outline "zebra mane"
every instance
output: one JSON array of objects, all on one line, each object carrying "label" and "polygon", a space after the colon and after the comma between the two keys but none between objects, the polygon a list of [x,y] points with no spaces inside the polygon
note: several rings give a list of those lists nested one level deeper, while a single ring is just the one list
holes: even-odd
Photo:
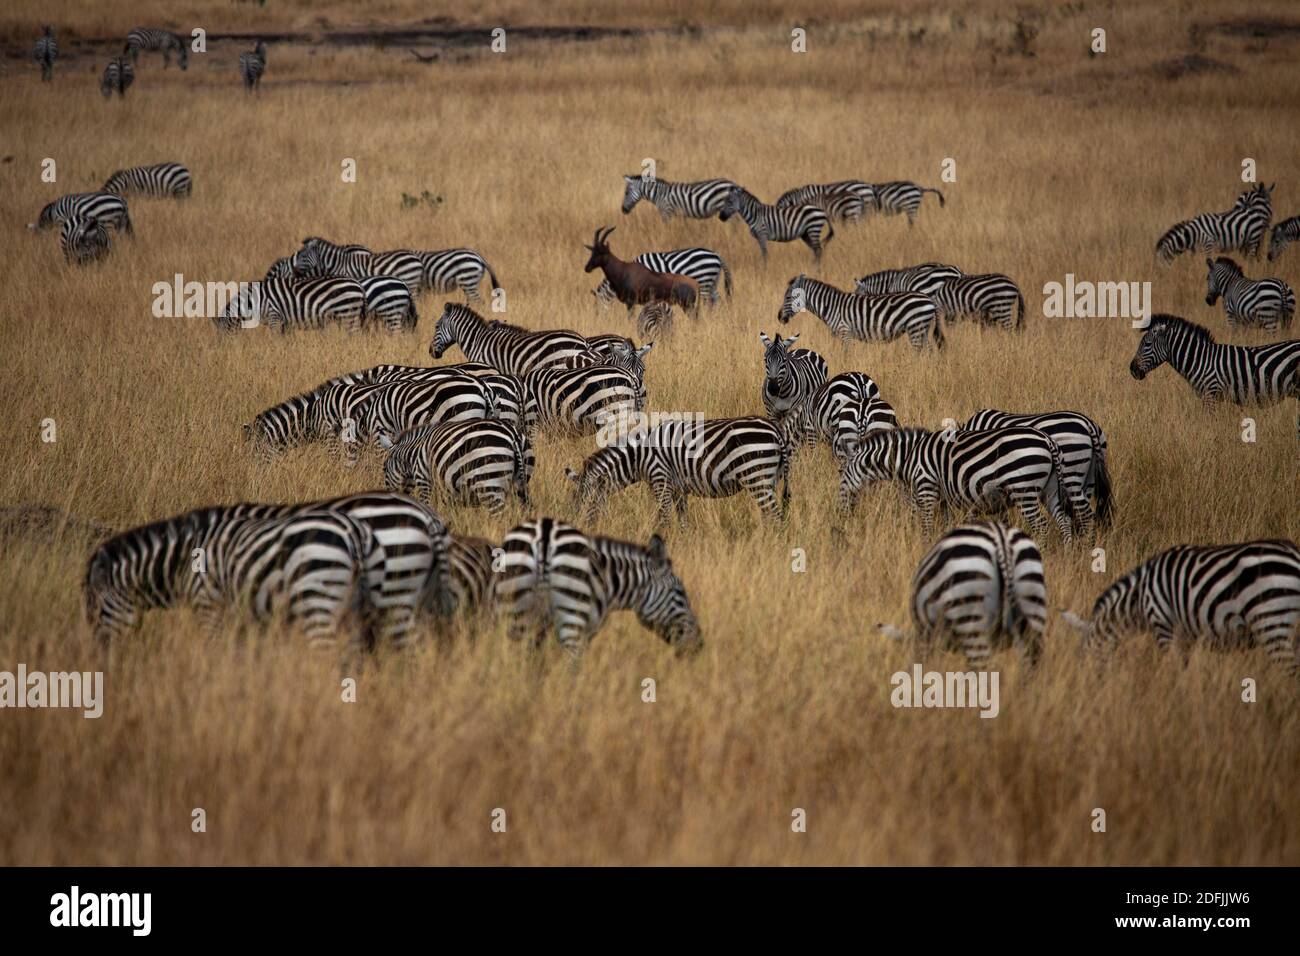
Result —
[{"label": "zebra mane", "polygon": [[490,320],[485,320],[486,324],[489,328],[503,329],[517,334],[521,333],[526,334],[532,331],[527,328],[498,319],[492,319]]},{"label": "zebra mane", "polygon": [[1219,256],[1214,259],[1213,264],[1217,266],[1219,265],[1224,266],[1232,270],[1236,275],[1243,275],[1242,267],[1233,259],[1227,256]]},{"label": "zebra mane", "polygon": [[1160,329],[1169,329],[1177,332],[1181,332],[1199,341],[1214,344],[1215,340],[1210,331],[1204,327],[1182,317],[1170,314],[1159,313],[1152,316],[1148,332]]}]

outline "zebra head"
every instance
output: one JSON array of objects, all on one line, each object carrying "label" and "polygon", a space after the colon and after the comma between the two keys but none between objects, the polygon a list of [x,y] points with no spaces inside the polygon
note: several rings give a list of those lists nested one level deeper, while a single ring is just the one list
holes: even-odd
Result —
[{"label": "zebra head", "polygon": [[[1279,223],[1272,228],[1267,256],[1267,261],[1274,261],[1282,252],[1291,239],[1287,234],[1287,223]],[[1294,219],[1288,221],[1294,223]]]},{"label": "zebra head", "polygon": [[1213,306],[1225,291],[1230,283],[1243,275],[1241,267],[1229,257],[1222,256],[1215,259],[1206,258],[1206,264],[1208,269],[1206,305]]},{"label": "zebra head", "polygon": [[1116,645],[1121,634],[1141,628],[1146,618],[1142,598],[1143,591],[1142,582],[1146,565],[1140,565],[1113,582],[1096,600],[1086,629],[1082,629],[1083,647],[1089,649],[1112,650]]},{"label": "zebra head", "polygon": [[794,315],[805,310],[806,306],[806,275],[800,274],[790,280],[787,286],[781,307],[777,317],[780,324],[788,324]]},{"label": "zebra head", "polygon": [[638,479],[635,467],[635,437],[629,436],[627,444],[611,445],[599,449],[584,461],[579,472],[566,466],[565,475],[575,485],[574,505],[582,510],[585,522],[594,521],[612,494]]},{"label": "zebra head", "polygon": [[432,358],[439,360],[452,345],[461,344],[459,326],[465,321],[466,315],[475,316],[476,314],[466,306],[451,302],[447,302],[436,324],[434,337],[430,344],[429,351]]},{"label": "zebra head", "polygon": [[645,550],[648,578],[643,601],[637,611],[640,622],[674,648],[678,655],[697,653],[703,646],[700,629],[683,583],[674,571],[662,538],[656,533]]},{"label": "zebra head", "polygon": [[727,193],[719,213],[719,217],[724,223],[741,211],[742,194],[744,191],[741,187],[735,186]]},{"label": "zebra head", "polygon": [[1140,381],[1153,370],[1168,361],[1170,357],[1169,326],[1166,316],[1157,315],[1152,318],[1151,323],[1144,333],[1135,355],[1130,364],[1130,372],[1133,378]]},{"label": "zebra head", "polygon": [[764,360],[765,372],[764,391],[771,399],[787,398],[793,395],[794,390],[793,386],[792,363],[789,357],[789,350],[798,339],[798,333],[784,342],[778,332],[773,339],[769,339],[765,333],[760,332],[759,336],[764,348]]},{"label": "zebra head", "polygon": [[638,202],[647,197],[645,191],[645,185],[641,176],[625,176],[625,191],[621,206],[621,210],[624,215],[629,214]]},{"label": "zebra head", "polygon": [[[327,275],[327,269],[319,248],[315,241],[309,239],[304,242],[304,246],[289,259],[289,271],[291,275],[299,277],[315,277]],[[279,260],[277,264],[285,260]]]}]

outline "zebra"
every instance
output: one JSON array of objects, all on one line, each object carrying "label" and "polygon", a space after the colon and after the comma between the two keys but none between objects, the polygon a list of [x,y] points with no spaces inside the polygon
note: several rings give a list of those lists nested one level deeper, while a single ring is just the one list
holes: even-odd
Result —
[{"label": "zebra", "polygon": [[[749,494],[765,518],[782,521],[789,501],[789,465],[793,450],[779,427],[761,417],[743,417],[727,419],[687,419],[663,421],[647,431],[634,431],[623,440],[601,448],[583,462],[580,472],[566,467],[566,477],[575,484],[577,503],[584,508],[587,521],[593,521],[611,494],[641,481],[647,482],[658,505],[658,524],[667,524],[674,507],[680,522],[685,520],[688,495],[714,498],[729,497],[743,491]],[[784,485],[779,507],[776,492],[778,480]]]},{"label": "zebra", "polygon": [[495,545],[485,539],[457,534],[451,534],[448,555],[450,589],[456,614],[463,617],[474,615],[490,607],[494,567]]},{"label": "zebra", "polygon": [[373,254],[370,263],[370,274],[376,276],[386,276],[400,279],[408,288],[413,297],[424,290],[424,265],[416,254],[407,250],[392,250]]},{"label": "zebra", "polygon": [[333,499],[289,505],[247,504],[203,508],[124,532],[101,544],[89,559],[83,587],[85,611],[96,637],[104,644],[138,625],[141,615],[150,608],[169,608],[189,602],[210,573],[229,575],[226,558],[244,560],[238,551],[225,550],[232,535],[246,522],[324,514],[339,515],[367,528],[381,557],[366,573],[369,606],[374,609],[373,636],[400,648],[415,638],[418,620],[427,614],[446,615],[451,609],[450,573],[446,561],[451,538],[442,520],[426,506],[405,496],[384,492],[364,492]]},{"label": "zebra", "polygon": [[955,266],[932,262],[901,269],[890,269],[868,274],[855,281],[855,294],[877,294],[909,292],[932,295],[949,280],[960,278],[965,274]]},{"label": "zebra", "polygon": [[950,322],[960,316],[972,316],[985,323],[996,324],[1005,331],[1020,331],[1024,323],[1024,298],[1015,282],[1005,275],[994,274],[966,275],[947,280],[929,294],[944,321]]},{"label": "zebra", "polygon": [[34,59],[40,64],[42,81],[51,81],[53,73],[54,63],[58,56],[58,45],[52,27],[45,24],[42,28],[42,36],[37,39],[34,49]]},{"label": "zebra", "polygon": [[192,182],[190,172],[182,165],[173,161],[153,165],[136,167],[118,170],[107,179],[102,188],[104,192],[120,195],[139,194],[148,196],[181,198],[190,196],[192,192]]},{"label": "zebra", "polygon": [[536,368],[524,378],[525,401],[524,414],[524,431],[531,436],[540,430],[556,433],[584,435],[595,433],[614,419],[620,419],[645,409],[645,393],[641,380],[631,372],[610,364],[599,364],[569,369],[546,367]]},{"label": "zebra", "polygon": [[927,537],[933,535],[936,514],[941,504],[957,508],[979,508],[996,514],[1014,505],[1036,536],[1043,536],[1048,524],[1039,511],[1040,503],[1047,508],[1067,545],[1072,542],[1071,503],[1064,484],[1061,450],[1049,437],[1033,428],[1008,427],[981,431],[957,431],[931,432],[917,428],[883,431],[869,437],[842,465],[838,504],[842,515],[854,511],[860,491],[875,482],[889,480],[902,483]]},{"label": "zebra", "polygon": [[188,66],[188,47],[181,37],[169,31],[157,28],[140,27],[132,30],[128,35],[124,52],[130,55],[132,64],[137,64],[140,51],[160,51],[163,55],[165,68],[169,67],[172,52],[177,53],[178,65],[183,72]]},{"label": "zebra", "polygon": [[820,262],[823,248],[830,241],[834,234],[830,220],[826,213],[816,206],[803,205],[782,207],[763,203],[742,187],[736,186],[727,195],[720,213],[720,219],[725,222],[738,213],[743,218],[758,243],[763,260],[767,261],[767,244],[769,240],[779,242],[802,241],[812,250],[815,262]]},{"label": "zebra", "polygon": [[918,186],[914,183],[907,181],[891,181],[875,185],[876,209],[883,215],[889,216],[906,213],[909,227],[913,227],[924,193],[933,193],[937,196],[941,209],[946,205],[944,195],[937,189]]},{"label": "zebra", "polygon": [[[721,256],[712,250],[702,247],[693,247],[661,252],[649,252],[636,256],[635,261],[656,272],[683,275],[696,280],[699,286],[699,296],[714,305],[721,301],[718,288],[720,280],[728,297],[732,295],[733,284],[730,270]],[[602,309],[615,302],[615,296],[607,280],[602,279],[601,284],[592,291]]]},{"label": "zebra", "polygon": [[762,390],[762,400],[767,417],[778,422],[797,405],[806,399],[828,379],[828,367],[824,358],[812,350],[802,349],[791,350],[799,335],[783,340],[778,332],[773,340],[761,331],[758,336],[763,345],[765,374]]},{"label": "zebra", "polygon": [[[646,367],[645,358],[654,346],[652,342],[640,347],[626,337],[613,334],[598,334],[586,337],[590,348],[599,355],[603,363],[615,366],[631,373],[639,383],[643,383]],[[563,367],[576,368],[588,364],[586,357],[582,355],[572,356],[563,363]]]},{"label": "zebra", "polygon": [[77,215],[73,215],[63,221],[60,237],[61,248],[64,256],[69,264],[84,265],[105,257],[111,248],[108,231],[98,219]]},{"label": "zebra", "polygon": [[830,378],[808,397],[793,407],[781,424],[784,431],[795,450],[825,442],[829,445],[836,461],[841,464],[871,435],[878,431],[895,430],[900,426],[893,408],[881,398],[878,387],[870,377],[862,373],[850,372]]},{"label": "zebra", "polygon": [[674,648],[678,655],[697,653],[703,646],[699,625],[683,583],[673,569],[663,539],[655,533],[646,546],[604,536],[589,536],[598,560],[598,567],[609,610],[633,610],[641,624]]},{"label": "zebra", "polygon": [[1296,305],[1294,290],[1283,280],[1271,278],[1256,280],[1246,278],[1241,267],[1231,258],[1222,256],[1214,259],[1207,258],[1207,289],[1206,304],[1213,306],[1221,296],[1230,329],[1239,324],[1260,324],[1266,332],[1275,332],[1279,326],[1289,327],[1294,317]]},{"label": "zebra", "polygon": [[126,199],[113,193],[103,191],[65,195],[43,207],[36,222],[28,225],[30,229],[42,230],[62,223],[73,215],[95,220],[128,234],[134,233]]},{"label": "zebra", "polygon": [[1177,316],[1158,314],[1152,316],[1130,364],[1130,374],[1139,381],[1166,361],[1197,394],[1207,410],[1223,400],[1239,405],[1272,405],[1291,397],[1300,399],[1300,339],[1254,347],[1219,344],[1204,327]]},{"label": "zebra", "polygon": [[1116,580],[1097,598],[1089,621],[1067,612],[1064,619],[1083,633],[1085,647],[1107,653],[1113,651],[1121,635],[1135,631],[1151,631],[1162,651],[1177,644],[1185,656],[1197,640],[1217,649],[1262,646],[1270,660],[1294,677],[1297,671],[1297,639],[1300,635],[1300,548],[1289,540],[1275,539],[1209,546],[1179,545],[1154,555]]},{"label": "zebra", "polygon": [[[1059,447],[1062,457],[1061,477],[1079,524],[1079,534],[1086,536],[1093,524],[1102,529],[1108,529],[1113,524],[1114,500],[1107,464],[1108,439],[1094,420],[1078,412],[1060,411],[1037,414],[1010,413],[986,408],[976,412],[959,427],[961,431],[982,431],[1006,427],[1033,428],[1048,436]],[[1096,498],[1095,511],[1089,499],[1094,494]]]},{"label": "zebra", "polygon": [[1268,261],[1273,261],[1277,259],[1288,244],[1292,242],[1300,241],[1300,215],[1282,221],[1272,228],[1267,256]]},{"label": "zebra", "polygon": [[312,236],[304,239],[299,250],[292,258],[292,268],[295,275],[317,277],[335,276],[359,279],[375,274],[372,269],[372,262],[375,254],[368,248],[357,244],[340,245],[320,237]]},{"label": "zebra", "polygon": [[1232,209],[1221,213],[1206,213],[1175,224],[1157,241],[1156,254],[1163,265],[1170,265],[1177,255],[1190,251],[1198,251],[1204,254],[1241,252],[1247,256],[1257,258],[1262,238],[1268,228],[1272,217],[1271,200],[1272,186],[1265,188],[1262,183],[1239,195]]},{"label": "zebra", "polygon": [[870,184],[853,180],[823,184],[813,184],[789,190],[778,198],[775,204],[779,207],[809,205],[822,209],[833,222],[858,222],[877,206],[875,187]]},{"label": "zebra", "polygon": [[374,275],[357,280],[361,286],[364,298],[363,318],[381,323],[387,332],[415,332],[419,319],[413,296],[408,286],[400,278],[384,275]]},{"label": "zebra", "polygon": [[240,53],[238,62],[240,74],[247,92],[252,93],[259,88],[261,79],[266,67],[266,48],[264,42],[259,40],[256,44],[254,50]]},{"label": "zebra", "polygon": [[458,287],[465,293],[468,302],[477,303],[483,301],[478,289],[485,274],[489,279],[491,287],[494,292],[501,288],[496,275],[482,255],[466,247],[435,251],[413,251],[412,254],[421,262],[421,287],[437,293],[449,292]]},{"label": "zebra", "polygon": [[385,488],[402,493],[413,487],[417,498],[428,502],[437,487],[447,498],[486,508],[492,517],[498,517],[504,512],[507,493],[512,492],[526,508],[531,505],[528,488],[535,465],[534,452],[528,436],[510,425],[494,420],[452,421],[439,424],[425,424],[404,431],[394,441],[382,435],[379,444],[389,451],[384,466]]},{"label": "zebra", "polygon": [[123,55],[110,59],[101,77],[100,90],[103,97],[107,100],[116,92],[120,98],[124,98],[126,91],[132,84],[134,80],[134,69],[129,59]]},{"label": "zebra", "polygon": [[671,303],[665,302],[656,302],[645,305],[636,318],[637,336],[648,343],[652,343],[660,338],[671,338],[674,326],[674,312]]},{"label": "zebra", "polygon": [[789,281],[778,317],[779,323],[788,324],[794,315],[805,310],[820,318],[837,340],[890,341],[906,334],[914,350],[921,351],[927,347],[927,341],[932,337],[936,350],[945,346],[936,304],[927,296],[916,293],[898,293],[878,295],[860,295],[844,292],[828,284],[802,274]]},{"label": "zebra", "polygon": [[738,188],[735,183],[725,179],[714,179],[692,182],[677,182],[642,176],[624,176],[625,190],[621,208],[623,215],[629,214],[639,201],[646,200],[657,208],[663,221],[667,222],[673,215],[681,215],[688,218],[708,219],[721,213],[727,197],[731,190]]},{"label": "zebra", "polygon": [[[337,427],[348,462],[355,461],[361,442],[368,440],[378,447],[385,447],[385,440],[392,442],[402,432],[420,426],[496,418],[495,393],[485,382],[464,374],[430,381],[400,381],[367,385],[338,386],[338,401],[345,403],[341,419],[329,414],[331,403],[328,395],[320,406],[324,428]],[[360,402],[349,402],[349,396],[364,396]]]},{"label": "zebra", "polygon": [[1022,531],[999,522],[961,524],[941,537],[921,560],[913,577],[911,608],[913,622],[922,653],[927,655],[938,638],[950,648],[963,651],[971,668],[985,667],[996,646],[1009,644],[1020,648],[1029,664],[1036,663],[1041,654],[1046,621],[1046,588],[1042,555],[1031,537]]},{"label": "zebra", "polygon": [[241,328],[248,319],[265,320],[268,326],[277,327],[281,333],[299,329],[322,328],[331,322],[339,322],[350,332],[360,331],[365,310],[365,292],[359,281],[340,277],[300,279],[269,277],[259,283],[251,283],[232,299],[214,321],[219,331],[228,332]]},{"label": "zebra", "polygon": [[435,333],[429,352],[437,360],[453,345],[458,345],[470,361],[491,365],[503,373],[524,377],[535,368],[563,363],[572,356],[580,356],[592,364],[600,364],[602,360],[582,335],[566,329],[533,331],[500,322],[489,322],[467,306],[448,302],[436,324]]}]

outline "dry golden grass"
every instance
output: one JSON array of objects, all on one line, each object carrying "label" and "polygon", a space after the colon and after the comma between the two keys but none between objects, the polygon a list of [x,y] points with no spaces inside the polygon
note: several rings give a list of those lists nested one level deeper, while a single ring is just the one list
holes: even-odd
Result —
[{"label": "dry golden grass", "polygon": [[[736,28],[592,43],[521,43],[513,52],[421,67],[401,51],[274,46],[262,96],[244,97],[233,65],[240,45],[218,43],[184,75],[148,59],[125,103],[99,101],[97,61],[83,55],[43,87],[30,63],[8,62],[0,111],[13,161],[0,167],[5,263],[2,505],[43,501],[120,528],[214,501],[310,499],[380,484],[376,462],[351,472],[312,449],[263,469],[251,461],[237,427],[260,409],[331,375],[383,361],[422,363],[442,299],[425,298],[418,337],[250,334],[221,341],[205,321],[151,318],[152,283],[172,277],[251,280],[310,233],[382,248],[475,246],[499,271],[516,323],[630,332],[621,311],[595,311],[581,245],[604,223],[621,254],[700,243],[720,250],[736,274],[736,296],[653,353],[648,380],[652,406],[730,416],[760,409],[760,328],[771,332],[786,280],[802,270],[845,286],[866,270],[934,259],[1015,276],[1029,301],[1028,331],[1016,337],[957,327],[944,355],[915,355],[903,344],[836,347],[816,320],[796,318],[801,343],[876,379],[904,422],[932,426],[983,407],[1081,409],[1106,428],[1120,509],[1104,574],[1091,574],[1089,550],[1046,546],[1051,604],[1084,612],[1109,579],[1155,550],[1177,543],[1299,535],[1295,406],[1207,413],[1168,368],[1138,384],[1126,372],[1137,338],[1125,320],[1044,320],[1041,286],[1065,277],[1153,282],[1154,305],[1228,332],[1195,260],[1157,269],[1153,242],[1172,221],[1231,202],[1243,157],[1256,158],[1280,218],[1297,212],[1296,41],[1247,41],[1211,34],[1202,53],[1240,71],[1165,81],[1151,65],[1184,54],[1195,5],[1059,5],[1030,11],[1036,58],[1007,55],[1013,23],[982,2],[949,13],[836,6],[797,57],[775,7],[706,19],[683,3],[662,18],[739,24]],[[680,662],[625,614],[611,621],[575,671],[553,653],[540,669],[493,631],[441,653],[430,646],[366,669],[355,705],[340,702],[338,664],[271,635],[250,645],[205,637],[185,613],[158,616],[112,651],[102,719],[52,711],[0,712],[0,863],[439,863],[1294,864],[1300,861],[1297,689],[1254,654],[1195,654],[1186,669],[1135,636],[1104,675],[1082,665],[1072,633],[1053,622],[1044,663],[1032,678],[1003,656],[1001,716],[891,708],[889,675],[912,665],[913,651],[876,635],[875,622],[905,623],[910,574],[927,543],[893,492],[866,495],[848,545],[831,542],[835,473],[823,451],[796,463],[793,512],[784,530],[763,527],[749,502],[692,500],[688,528],[667,538],[708,640],[700,657]],[[943,211],[928,198],[914,230],[900,218],[839,230],[818,270],[804,246],[774,245],[767,269],[741,223],[660,221],[649,208],[620,217],[621,180],[649,156],[666,178],[732,177],[769,200],[793,184],[849,177],[936,182],[944,156],[959,164]],[[96,669],[101,663],[79,614],[85,542],[60,536],[6,539],[0,557],[0,669]],[[101,268],[65,268],[55,235],[21,231],[50,198],[96,186],[116,167],[168,159],[187,163],[197,184],[189,202],[134,201],[136,231]],[[544,441],[534,488],[539,513],[572,514],[562,471],[592,449],[593,441]],[[624,492],[598,530],[644,540],[653,530],[648,492]],[[66,24],[85,37],[124,31],[155,7],[112,2]],[[0,28],[28,45],[46,5],[11,6]],[[506,528],[480,513],[446,510],[454,528],[497,538]],[[249,28],[256,8],[232,3],[212,12],[210,30]],[[577,2],[554,8],[550,22],[615,22]],[[427,189],[446,198],[439,212],[402,211],[400,197]],[[1299,280],[1300,252],[1248,268]],[[371,15],[392,26],[424,15],[395,0]],[[302,27],[308,5],[271,5],[265,15]],[[1087,58],[1091,27],[1108,29],[1110,53]],[[39,181],[41,158],[58,160],[58,184]],[[1245,676],[1260,681],[1259,703],[1239,701]],[[1258,421],[1258,442],[1239,441],[1242,415]],[[489,832],[494,807],[508,810],[508,833]],[[340,183],[342,158],[358,160],[358,182]],[[507,3],[484,13],[541,22]],[[808,810],[808,833],[790,832],[794,807]],[[1108,832],[1090,832],[1092,808],[1107,809]],[[654,23],[650,5],[634,5],[626,22]],[[207,810],[208,833],[190,832],[193,807]],[[658,680],[658,702],[641,703],[644,677]],[[39,441],[44,418],[57,421],[57,443]],[[808,571],[791,572],[792,549],[807,551]]]}]

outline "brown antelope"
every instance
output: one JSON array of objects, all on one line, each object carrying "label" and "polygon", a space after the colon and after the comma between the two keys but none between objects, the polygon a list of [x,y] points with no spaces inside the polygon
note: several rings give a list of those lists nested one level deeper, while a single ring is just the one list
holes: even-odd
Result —
[{"label": "brown antelope", "polygon": [[619,259],[611,253],[607,240],[615,227],[610,227],[596,230],[593,244],[585,246],[592,253],[584,269],[588,274],[598,268],[602,269],[614,295],[630,308],[634,305],[656,302],[667,302],[681,306],[685,310],[695,309],[698,299],[699,285],[695,279],[675,273],[657,273],[634,261],[630,262]]}]

